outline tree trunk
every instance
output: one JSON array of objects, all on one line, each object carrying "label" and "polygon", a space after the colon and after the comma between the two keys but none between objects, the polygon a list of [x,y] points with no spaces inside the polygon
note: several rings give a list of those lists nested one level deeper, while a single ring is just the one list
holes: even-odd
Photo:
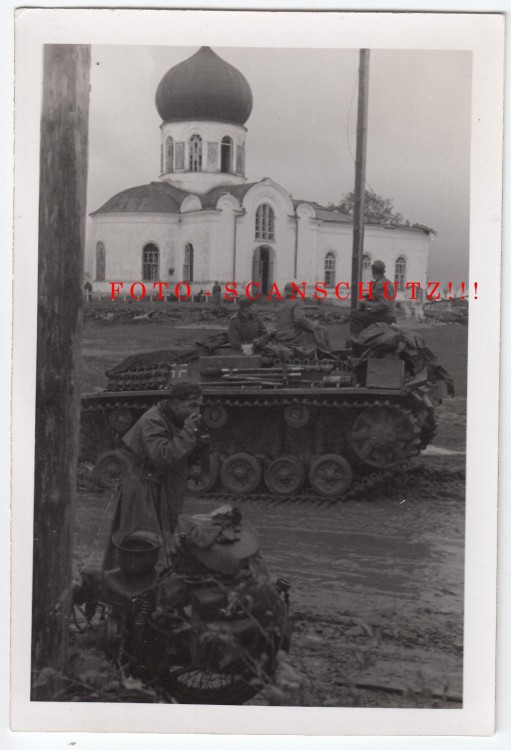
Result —
[{"label": "tree trunk", "polygon": [[[64,671],[67,652],[67,626],[72,568],[72,542],[79,419],[79,367],[87,171],[90,47],[86,45],[47,45],[44,50],[42,116],[41,121],[37,356],[33,581],[32,648],[32,671],[38,673],[44,666]],[[37,699],[37,692],[33,686],[33,699]]]}]

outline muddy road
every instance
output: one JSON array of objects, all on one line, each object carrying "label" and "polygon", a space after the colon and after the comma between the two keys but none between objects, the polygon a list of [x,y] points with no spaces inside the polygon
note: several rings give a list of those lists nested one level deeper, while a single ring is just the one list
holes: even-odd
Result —
[{"label": "muddy road", "polygon": [[[406,474],[372,489],[369,497],[332,504],[321,500],[240,501],[243,516],[256,526],[263,554],[273,575],[287,578],[292,585],[291,612],[293,631],[291,663],[305,678],[301,699],[304,705],[369,706],[426,706],[459,707],[462,685],[464,522],[464,469],[462,456],[418,458]],[[75,555],[78,565],[99,563],[114,506],[112,493],[80,495],[77,511]],[[215,500],[186,499],[186,512],[207,512],[219,504]]]},{"label": "muddy road", "polygon": [[[359,498],[340,502],[279,500],[274,503],[262,500],[246,500],[240,503],[243,515],[257,528],[263,555],[274,575],[287,578],[291,584],[291,614],[294,629],[290,660],[304,680],[300,703],[306,705],[393,707],[460,707],[462,695],[465,495],[466,365],[467,327],[451,325],[418,330],[453,377],[458,395],[437,409],[438,432],[433,445],[413,461],[409,470],[367,491]],[[86,325],[83,343],[83,391],[105,387],[104,370],[135,351],[163,348],[201,333],[200,329],[159,324],[149,326],[105,325],[96,322]],[[100,562],[114,508],[112,493],[79,495],[76,516],[75,557],[77,567]],[[206,512],[219,505],[219,501],[186,499],[185,512]]]}]

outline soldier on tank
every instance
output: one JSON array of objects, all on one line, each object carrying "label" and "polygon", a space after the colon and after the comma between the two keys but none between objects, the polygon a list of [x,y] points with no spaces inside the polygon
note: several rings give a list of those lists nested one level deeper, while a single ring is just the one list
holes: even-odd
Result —
[{"label": "soldier on tank", "polygon": [[230,346],[235,349],[240,349],[246,353],[250,353],[250,347],[254,351],[260,351],[269,341],[269,334],[264,324],[254,310],[254,300],[244,297],[238,301],[238,313],[232,317],[229,323],[228,332]]},{"label": "soldier on tank", "polygon": [[275,338],[277,342],[287,347],[298,349],[308,356],[318,350],[326,352],[330,351],[327,336],[318,323],[307,318],[304,308],[303,300],[294,297],[294,293],[292,284],[286,284],[284,291],[284,300],[278,304],[276,315],[276,325]]},{"label": "soldier on tank", "polygon": [[381,260],[377,260],[371,265],[373,280],[372,296],[367,295],[367,298],[361,302],[358,309],[352,312],[351,317],[351,334],[356,335],[365,328],[377,322],[392,323],[396,323],[395,310],[395,302],[385,296],[385,284],[387,284],[387,295],[392,298],[393,294],[392,284],[385,276],[385,265]]}]

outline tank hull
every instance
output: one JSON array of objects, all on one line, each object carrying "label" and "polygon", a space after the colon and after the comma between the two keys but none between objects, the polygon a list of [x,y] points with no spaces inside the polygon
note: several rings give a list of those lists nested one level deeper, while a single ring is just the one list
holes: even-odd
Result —
[{"label": "tank hull", "polygon": [[[373,471],[399,465],[418,453],[431,441],[435,429],[433,404],[426,394],[418,394],[406,389],[373,389],[354,386],[341,388],[301,387],[270,389],[260,386],[218,387],[203,387],[204,405],[204,423],[209,435],[210,466],[205,468],[203,457],[192,463],[190,493],[197,495],[220,493],[243,496],[258,493],[285,495],[308,491],[327,497],[341,497],[348,492],[353,482]],[[95,467],[93,477],[102,487],[110,488],[117,484],[126,468],[122,436],[146,410],[167,396],[168,389],[142,391],[106,392],[84,396],[82,400],[80,462]],[[114,468],[116,454],[120,466]]]}]

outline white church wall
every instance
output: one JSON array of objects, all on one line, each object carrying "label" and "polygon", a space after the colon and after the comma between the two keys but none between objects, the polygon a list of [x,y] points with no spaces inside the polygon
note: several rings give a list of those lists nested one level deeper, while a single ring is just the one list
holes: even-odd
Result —
[{"label": "white church wall", "polygon": [[327,253],[333,252],[335,255],[335,284],[327,289],[329,297],[335,295],[335,286],[342,281],[351,281],[352,225],[328,223],[325,222],[320,225],[318,233],[317,248],[315,256],[315,273],[318,281],[325,281],[325,262]]},{"label": "white church wall", "polygon": [[[224,287],[227,282],[233,280],[234,254],[234,224],[236,212],[240,210],[238,202],[231,196],[226,196],[221,199],[222,210],[217,215],[217,220],[215,230],[215,251],[212,256],[210,272],[210,282],[218,281]],[[238,270],[240,262],[240,249],[241,245],[240,232],[240,216],[237,220],[236,235],[236,269]]]},{"label": "white church wall", "polygon": [[[159,280],[169,281],[168,269],[176,266],[177,217],[158,214],[108,214],[95,217],[93,230],[91,234],[93,239],[92,244],[93,259],[92,283],[95,290],[101,292],[110,292],[110,281],[123,281],[126,285],[143,279],[142,269],[143,247],[150,243],[156,245],[159,250]],[[105,282],[97,281],[95,255],[97,242],[103,242],[105,249]]]},{"label": "white church wall", "polygon": [[295,279],[295,265],[294,261],[295,255],[295,239],[296,227],[294,217],[287,215],[281,217],[279,238],[276,243],[275,254],[274,281],[276,281],[281,291],[285,284]]},{"label": "white church wall", "polygon": [[[371,255],[371,261],[378,259],[382,260],[386,266],[386,275],[391,281],[395,281],[396,262],[400,256],[406,259],[405,277],[407,281],[419,281],[422,288],[426,288],[429,252],[431,241],[429,235],[423,232],[406,228],[390,229],[379,227],[366,227],[364,241],[364,251]],[[409,298],[409,292],[400,291],[397,299]]]},{"label": "white church wall", "polygon": [[[395,278],[396,261],[400,256],[406,259],[406,280],[419,281],[424,288],[427,280],[427,271],[430,243],[430,237],[424,233],[408,229],[387,229],[383,227],[366,226],[364,234],[364,252],[369,254],[372,262],[378,259],[386,264],[386,276],[393,282]],[[324,280],[326,253],[335,252],[335,277],[336,283],[343,281],[351,282],[352,232],[352,225],[321,223],[318,233],[314,273],[317,280]],[[400,291],[397,299],[404,299],[405,293]],[[334,290],[329,290],[330,297]]]},{"label": "white church wall", "polygon": [[[294,237],[295,227],[293,215],[293,205],[286,191],[276,183],[267,178],[250,189],[245,196],[243,202],[244,215],[238,220],[237,244],[238,256],[237,270],[236,274],[238,282],[243,285],[253,280],[253,262],[254,254],[257,248],[263,246],[271,248],[274,256],[273,279],[279,286],[283,285],[294,278]],[[256,236],[256,217],[257,209],[264,204],[269,205],[273,211],[274,219],[274,231],[273,238]]]},{"label": "white church wall", "polygon": [[[217,249],[215,227],[217,220],[217,215],[212,212],[197,214],[188,214],[182,215],[179,227],[179,240],[176,255],[177,260],[173,280],[176,284],[181,281],[190,281],[190,286],[193,292],[203,289],[207,292],[207,287],[211,282],[212,267]],[[188,242],[193,248],[193,280],[186,279],[185,272],[185,249]],[[184,287],[180,293],[185,293]]]},{"label": "white church wall", "polygon": [[[236,247],[236,280],[239,285],[243,287],[251,281],[253,281],[253,254],[256,247],[263,244],[274,249],[275,247],[275,242],[266,240],[255,240],[255,216],[253,212],[245,209],[245,213],[237,220]],[[232,280],[232,269],[229,274]]]},{"label": "white church wall", "polygon": [[293,275],[293,280],[299,283],[306,281],[310,284],[314,284],[316,280],[316,266],[317,238],[319,227],[319,223],[315,218],[315,212],[311,205],[303,204],[296,208],[296,217],[294,220],[294,232],[298,232],[297,238],[293,238],[297,245],[297,267],[296,280]]}]

